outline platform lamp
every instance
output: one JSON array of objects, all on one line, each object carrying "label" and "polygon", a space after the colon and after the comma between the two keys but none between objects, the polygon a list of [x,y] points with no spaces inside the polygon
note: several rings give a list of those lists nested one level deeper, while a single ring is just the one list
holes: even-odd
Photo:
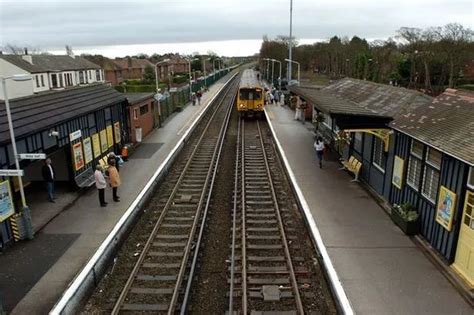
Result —
[{"label": "platform lamp", "polygon": [[279,64],[279,81],[278,79],[279,90],[281,93],[281,87],[282,71],[282,62],[278,60],[274,59],[271,60],[274,62],[280,63]]},{"label": "platform lamp", "polygon": [[[285,59],[286,62],[287,60],[289,67],[290,70],[291,68],[291,63],[293,63],[297,64],[298,68],[298,85],[300,85],[300,63],[296,61],[288,59]],[[291,78],[291,73],[290,76]],[[289,81],[288,83],[290,83]]]},{"label": "platform lamp", "polygon": [[[13,153],[16,169],[20,170],[19,158],[18,156],[13,126],[12,119],[6,85],[6,80],[9,79],[19,82],[32,80],[32,76],[28,74],[19,74],[5,77],[1,77],[2,92],[4,96],[6,111],[10,134],[13,151]],[[27,237],[29,239],[33,239],[33,232],[30,211],[27,205],[24,190],[22,178],[21,176],[18,176],[18,182],[19,186],[22,205],[22,212],[24,220]]]},{"label": "platform lamp", "polygon": [[155,77],[156,89],[156,93],[159,93],[158,75],[157,70],[157,66],[162,63],[165,63],[171,60],[168,58],[166,59],[165,59],[156,63],[155,64],[154,69],[155,67]]},{"label": "platform lamp", "polygon": [[207,80],[206,65],[206,61],[208,61],[212,59],[210,58],[203,58],[203,64],[204,80],[205,86],[207,89]]},{"label": "platform lamp", "polygon": [[199,60],[198,58],[185,58],[188,63],[189,69],[188,67],[189,75],[189,86],[190,90],[189,99],[193,98],[192,97],[192,78],[191,63],[192,61]]}]

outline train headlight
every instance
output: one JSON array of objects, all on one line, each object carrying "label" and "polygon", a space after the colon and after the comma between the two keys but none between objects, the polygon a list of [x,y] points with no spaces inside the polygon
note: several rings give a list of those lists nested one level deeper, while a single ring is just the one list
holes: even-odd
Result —
[{"label": "train headlight", "polygon": [[244,108],[246,106],[244,104],[240,104],[240,108]]}]

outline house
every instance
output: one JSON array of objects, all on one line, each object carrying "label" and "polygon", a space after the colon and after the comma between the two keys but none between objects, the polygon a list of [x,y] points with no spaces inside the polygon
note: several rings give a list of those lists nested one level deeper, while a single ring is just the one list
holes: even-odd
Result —
[{"label": "house", "polygon": [[180,73],[189,73],[189,65],[188,61],[184,58],[177,54],[172,54],[164,57],[164,59],[169,59],[168,61],[160,63],[157,66],[158,79],[163,81],[167,80],[175,74]]},{"label": "house", "polygon": [[[77,86],[57,91],[49,91],[10,100],[10,105],[18,153],[45,153],[52,161],[55,168],[56,181],[64,187],[85,187],[93,184],[93,172],[96,166],[111,151],[119,152],[122,143],[128,139],[125,109],[127,102],[123,95],[105,84],[94,84],[86,86]],[[15,169],[9,129],[5,112],[5,104],[0,101],[0,169]],[[35,190],[44,190],[41,172],[43,161],[39,160],[20,160],[20,167],[24,172],[23,181],[26,195]],[[18,211],[20,200],[18,183],[15,176],[1,179],[0,184],[8,183],[13,196],[14,208],[11,214]],[[10,223],[7,217],[1,217],[0,222],[0,248],[13,239]],[[32,209],[33,216],[35,208],[33,204]]]},{"label": "house", "polygon": [[346,78],[321,89],[290,87],[291,93],[311,104],[317,133],[323,136],[347,161],[351,156],[362,163],[359,177],[373,193],[389,205],[409,203],[419,212],[422,240],[447,266],[451,266],[470,288],[474,286],[474,141],[474,93],[449,89],[435,99],[416,91],[359,80]]},{"label": "house", "polygon": [[142,64],[135,58],[128,57],[126,58],[120,58],[112,59],[112,62],[117,66],[122,69],[127,70],[123,72],[123,79],[126,80],[141,80],[143,77],[143,73]]},{"label": "house", "polygon": [[[59,90],[67,88],[99,82],[104,82],[104,73],[100,66],[93,63],[81,57],[72,54],[68,55],[0,55],[0,76],[5,77],[13,75],[24,74],[31,75],[33,80],[13,83],[7,80],[7,93],[10,99],[18,97],[26,96],[50,90]],[[0,91],[0,100],[5,98],[2,91]]]},{"label": "house", "polygon": [[124,80],[124,78],[128,77],[128,70],[123,68],[116,64],[113,60],[108,58],[101,55],[87,55],[89,56],[84,56],[84,58],[95,64],[99,65],[103,69],[105,81],[115,86],[122,84]]},{"label": "house", "polygon": [[125,93],[124,95],[127,99],[128,103],[127,108],[127,118],[128,122],[130,139],[132,143],[141,142],[143,138],[147,136],[154,128],[155,114],[158,115],[158,107],[154,98],[154,93]]}]

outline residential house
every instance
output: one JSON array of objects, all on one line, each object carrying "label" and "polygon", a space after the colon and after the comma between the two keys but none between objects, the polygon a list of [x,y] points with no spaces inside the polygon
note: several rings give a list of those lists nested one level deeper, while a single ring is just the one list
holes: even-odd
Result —
[{"label": "residential house", "polygon": [[164,56],[164,59],[169,59],[168,61],[158,64],[157,67],[158,79],[163,81],[170,80],[168,79],[177,73],[189,73],[189,65],[187,60],[178,54],[171,54]]},{"label": "residential house", "polygon": [[[12,83],[11,80],[7,80],[7,93],[9,98],[13,98],[31,95],[50,90],[59,90],[76,86],[100,82],[104,83],[104,73],[100,66],[93,63],[81,57],[72,55],[0,55],[0,76],[4,77],[19,74],[27,74],[32,76],[32,80]],[[2,91],[0,91],[0,100],[5,98]]]},{"label": "residential house", "polygon": [[116,64],[113,60],[108,58],[101,55],[91,55],[83,57],[88,60],[98,65],[103,69],[104,73],[105,81],[115,86],[122,84],[124,80],[124,78],[128,77],[128,70],[123,68]]}]

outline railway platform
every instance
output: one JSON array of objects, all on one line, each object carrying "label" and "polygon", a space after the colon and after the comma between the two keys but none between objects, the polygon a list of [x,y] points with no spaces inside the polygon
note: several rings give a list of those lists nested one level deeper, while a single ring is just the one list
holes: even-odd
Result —
[{"label": "railway platform", "polygon": [[310,123],[303,124],[294,120],[294,112],[285,106],[269,105],[266,109],[267,116],[279,142],[299,188],[309,208],[339,279],[356,314],[472,314],[472,309],[456,290],[419,248],[392,223],[389,217],[371,196],[357,183],[351,182],[351,174],[338,170],[341,164],[335,159],[323,162],[323,169],[319,168],[316,155],[313,148],[314,137]]},{"label": "railway platform", "polygon": [[166,159],[211,100],[223,87],[228,77],[225,77],[213,85],[203,96],[200,105],[193,106],[189,104],[182,111],[170,117],[160,129],[156,129],[146,138],[120,170],[122,184],[119,188],[120,203],[112,202],[111,189],[106,189],[106,199],[109,203],[106,208],[100,208],[96,189],[91,189],[53,219],[37,233],[34,240],[22,243],[2,255],[0,262],[0,290],[3,306],[9,314],[47,314],[72,280],[98,248],[158,168]]}]

